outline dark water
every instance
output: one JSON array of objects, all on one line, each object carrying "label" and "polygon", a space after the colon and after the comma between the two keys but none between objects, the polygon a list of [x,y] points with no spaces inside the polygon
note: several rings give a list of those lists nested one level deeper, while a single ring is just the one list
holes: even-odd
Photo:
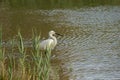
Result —
[{"label": "dark water", "polygon": [[[3,28],[3,37],[4,41],[9,43],[12,37],[16,35],[19,28],[21,29],[22,34],[26,41],[27,43],[31,39],[32,29],[35,28],[42,34],[41,38],[47,38],[47,37],[49,30],[54,30],[59,33],[61,33],[65,36],[60,37],[56,37],[58,38],[58,44],[53,53],[56,56],[52,58],[52,65],[55,70],[58,69],[55,73],[58,77],[59,80],[119,80],[120,78],[120,0],[75,0],[77,1],[69,0],[64,0],[66,1],[58,0],[49,0],[51,1],[43,0],[16,0],[18,1],[12,0],[7,0],[5,1],[1,1],[0,4],[0,24],[2,24]],[[9,44],[5,46],[10,46]]]}]

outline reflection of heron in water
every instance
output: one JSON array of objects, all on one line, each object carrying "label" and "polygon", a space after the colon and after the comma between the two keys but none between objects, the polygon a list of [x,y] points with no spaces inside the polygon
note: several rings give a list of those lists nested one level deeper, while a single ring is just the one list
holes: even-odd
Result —
[{"label": "reflection of heron in water", "polygon": [[[49,34],[49,38],[45,40],[43,40],[40,44],[40,49],[42,50],[46,50],[47,48],[51,50],[53,50],[57,43],[57,38],[56,40],[55,34],[58,35],[59,35],[61,34],[59,34],[54,31],[50,31]],[[63,35],[61,35],[61,36],[62,36]]]}]

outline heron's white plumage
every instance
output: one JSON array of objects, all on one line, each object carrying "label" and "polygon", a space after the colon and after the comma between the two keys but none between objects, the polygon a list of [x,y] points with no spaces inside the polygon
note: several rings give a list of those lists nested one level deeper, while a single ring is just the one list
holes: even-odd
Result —
[{"label": "heron's white plumage", "polygon": [[55,32],[54,31],[50,31],[49,34],[49,38],[45,40],[43,40],[40,44],[40,49],[42,50],[46,50],[47,48],[52,49],[54,49],[55,45],[56,47],[57,41],[57,40],[55,36],[54,37]]},{"label": "heron's white plumage", "polygon": [[53,41],[52,39],[48,39],[43,41],[40,43],[40,49],[42,50],[46,50],[44,49],[49,48],[53,49],[51,48]]}]

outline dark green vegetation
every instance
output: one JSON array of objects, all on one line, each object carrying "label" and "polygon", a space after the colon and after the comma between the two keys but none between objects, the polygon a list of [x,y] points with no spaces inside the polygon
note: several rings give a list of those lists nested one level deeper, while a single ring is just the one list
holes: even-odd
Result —
[{"label": "dark green vegetation", "polygon": [[[34,34],[33,33],[32,44],[32,48],[29,54],[28,53],[24,45],[24,42],[21,34],[19,30],[18,33],[17,38],[16,40],[12,40],[12,44],[11,48],[12,53],[8,54],[5,54],[6,49],[2,45],[2,30],[0,27],[0,80],[49,80],[50,76],[50,62],[51,52],[48,48],[46,51],[47,53],[45,54],[39,50],[39,46],[40,36],[38,36]],[[16,48],[18,52],[19,53],[15,53],[14,50],[15,43],[13,42],[17,41],[17,46]],[[19,54],[19,56],[15,56],[15,54]]]},{"label": "dark green vegetation", "polygon": [[60,8],[64,8],[62,9],[67,8],[79,8],[84,6],[89,7],[90,6],[94,6],[109,5],[120,5],[120,0],[5,0],[1,1],[1,5],[2,3],[2,2],[6,4],[12,8],[32,8],[32,9],[36,8],[39,9],[37,8],[42,9],[55,9],[58,8],[56,9]]}]

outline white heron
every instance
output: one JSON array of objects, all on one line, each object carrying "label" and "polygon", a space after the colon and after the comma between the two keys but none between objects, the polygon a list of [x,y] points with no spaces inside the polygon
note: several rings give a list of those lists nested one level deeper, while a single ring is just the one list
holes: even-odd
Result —
[{"label": "white heron", "polygon": [[45,40],[44,39],[41,43],[40,41],[40,49],[42,50],[46,50],[48,48],[51,50],[53,50],[55,47],[57,43],[57,38],[56,40],[55,34],[59,35],[61,34],[59,34],[52,30],[52,31],[49,32],[49,38]]}]

